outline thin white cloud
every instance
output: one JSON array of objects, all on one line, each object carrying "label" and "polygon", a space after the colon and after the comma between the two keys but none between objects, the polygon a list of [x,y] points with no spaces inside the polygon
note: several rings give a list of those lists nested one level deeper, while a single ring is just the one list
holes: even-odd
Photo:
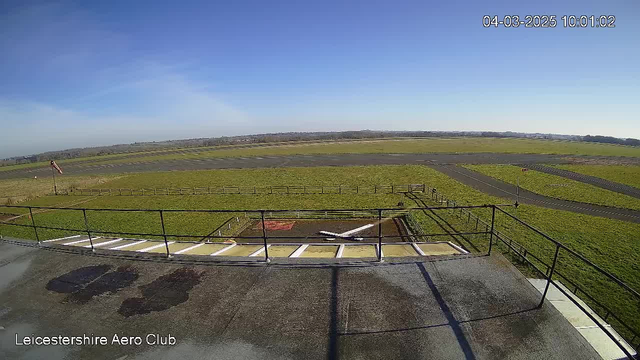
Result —
[{"label": "thin white cloud", "polygon": [[[50,150],[131,142],[230,135],[250,132],[253,122],[249,115],[224,101],[217,94],[204,90],[181,75],[166,73],[146,80],[124,84],[120,87],[109,92],[106,96],[116,96],[129,95],[137,98],[135,106],[136,110],[129,113],[125,111],[109,115],[96,114],[82,109],[64,108],[54,105],[26,101],[0,100],[0,122],[4,129],[0,135],[0,157],[5,157],[35,153]],[[103,96],[95,96],[92,100],[98,102],[102,100]]]},{"label": "thin white cloud", "polygon": [[[51,150],[129,142],[232,135],[250,131],[252,124],[250,116],[230,103],[222,94],[212,91],[210,85],[197,83],[189,75],[190,68],[195,62],[168,64],[150,54],[143,58],[130,58],[127,35],[113,31],[102,24],[96,15],[68,4],[53,4],[21,7],[8,14],[0,16],[0,49],[3,64],[22,70],[27,69],[32,73],[56,73],[72,81],[59,85],[67,95],[54,102],[35,101],[28,95],[0,96],[0,157],[23,155]],[[42,84],[57,91],[53,84]]]}]

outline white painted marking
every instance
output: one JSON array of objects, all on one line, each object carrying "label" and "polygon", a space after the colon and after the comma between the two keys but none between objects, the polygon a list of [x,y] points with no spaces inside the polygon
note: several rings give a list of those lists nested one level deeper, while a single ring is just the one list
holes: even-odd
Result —
[{"label": "white painted marking", "polygon": [[174,253],[177,254],[181,254],[186,252],[197,248],[206,244],[202,243],[201,243],[190,247],[180,250]]},{"label": "white painted marking", "polygon": [[64,240],[68,239],[75,238],[82,236],[83,235],[72,235],[74,236],[70,236],[61,238],[46,240],[42,242],[50,242]]},{"label": "white painted marking", "polygon": [[[158,248],[165,246],[165,243],[161,243],[161,244],[156,245],[139,250],[136,251],[140,252],[145,252]],[[172,241],[170,242],[168,242],[167,245],[170,245],[176,242]]]},{"label": "white painted marking", "polygon": [[363,241],[363,238],[356,238],[349,236],[351,235],[375,226],[375,224],[368,224],[361,227],[345,232],[339,234],[337,233],[326,231],[319,231],[320,234],[327,235],[335,238],[336,237],[347,239],[350,239],[358,241]]},{"label": "white painted marking", "polygon": [[[90,240],[88,239],[84,239],[86,240],[80,240],[67,243],[63,244],[64,245],[73,245],[78,243],[87,242]],[[92,240],[98,239],[102,237],[94,237],[96,238],[92,238]]]},{"label": "white painted marking", "polygon": [[347,236],[364,230],[372,227],[376,225],[374,224],[368,224],[363,226],[340,234],[342,236]]},{"label": "white painted marking", "polygon": [[[253,257],[258,255],[262,253],[263,251],[264,253],[265,248],[263,247],[262,247],[253,253],[248,256]],[[270,244],[266,246],[268,247],[267,248],[268,248],[272,245]]]},{"label": "white painted marking", "polygon": [[209,255],[212,256],[216,256],[236,246],[238,244],[233,244],[229,246],[222,249],[211,254]]},{"label": "white painted marking", "polygon": [[470,253],[459,246],[454,244],[450,242],[447,242],[449,245],[453,247],[459,251],[463,254],[467,254]]},{"label": "white painted marking", "polygon": [[[94,244],[94,247],[98,247],[114,243],[119,242],[123,240],[122,238],[120,238],[112,240],[97,244]],[[86,245],[83,247],[87,248],[91,248],[91,245]]]},{"label": "white painted marking", "polygon": [[417,244],[413,243],[411,245],[413,246],[414,250],[420,254],[422,256],[426,256],[426,255],[422,249],[420,248],[419,247]]},{"label": "white painted marking", "polygon": [[292,258],[296,258],[300,256],[308,247],[310,245],[306,244],[303,244],[295,251],[288,257]]},{"label": "white painted marking", "polygon": [[141,244],[147,242],[147,240],[143,240],[141,241],[140,241],[128,244],[122,245],[115,247],[109,249],[111,250],[118,250],[122,249],[136,245]]},{"label": "white painted marking", "polygon": [[336,257],[337,258],[342,258],[343,252],[344,252],[345,244],[341,244],[339,247]]},{"label": "white painted marking", "polygon": [[337,237],[341,234],[325,231],[319,231],[320,234],[332,236]]}]

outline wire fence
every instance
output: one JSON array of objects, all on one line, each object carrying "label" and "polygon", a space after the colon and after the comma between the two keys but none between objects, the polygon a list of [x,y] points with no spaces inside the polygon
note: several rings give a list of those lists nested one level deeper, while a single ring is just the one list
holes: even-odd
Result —
[{"label": "wire fence", "polygon": [[75,188],[59,190],[56,195],[76,195],[83,196],[87,195],[112,196],[146,196],[169,195],[206,195],[229,194],[260,195],[269,194],[386,194],[422,192],[428,191],[426,184],[403,184],[399,185],[368,185],[362,186],[340,185],[282,185],[260,186],[237,186],[191,187],[175,188],[171,187],[151,188]]}]

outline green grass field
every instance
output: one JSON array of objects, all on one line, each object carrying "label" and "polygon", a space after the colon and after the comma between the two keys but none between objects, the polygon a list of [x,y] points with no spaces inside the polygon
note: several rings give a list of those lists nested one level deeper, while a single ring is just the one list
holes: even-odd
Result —
[{"label": "green grass field", "polygon": [[[92,164],[106,164],[184,159],[195,159],[221,157],[234,157],[276,155],[366,153],[473,153],[484,152],[507,153],[527,153],[575,155],[591,155],[640,157],[640,148],[608,144],[603,144],[550,140],[525,139],[485,138],[440,138],[410,139],[395,139],[319,142],[277,143],[245,148],[240,145],[196,148],[191,148],[184,152],[176,150],[169,154],[159,154],[167,150],[156,150],[147,152],[109,155],[85,158],[81,158],[59,161],[60,165],[83,161],[88,161]],[[39,163],[15,165],[0,167],[0,172],[15,169],[47,166],[45,162]],[[140,155],[132,159],[132,155]]]},{"label": "green grass field", "polygon": [[521,188],[543,195],[561,199],[596,204],[608,206],[640,210],[640,199],[629,196],[573,180],[532,170],[525,172],[521,172],[521,167],[509,165],[465,165],[465,167],[511,184],[516,185],[518,176],[520,179],[520,184]]},{"label": "green grass field", "polygon": [[640,188],[640,166],[608,165],[552,165],[555,167],[562,169],[593,176],[612,181],[617,182],[638,188]]},{"label": "green grass field", "polygon": [[[37,179],[31,178],[23,178],[21,179],[8,179],[0,180],[0,204],[6,204],[7,202],[16,203],[27,200],[31,200],[44,195],[50,194],[54,192],[53,183],[51,178],[41,178]],[[60,192],[72,188],[80,188],[91,187],[106,183],[115,179],[119,178],[119,175],[92,175],[88,176],[58,176],[56,179],[57,188]]]},{"label": "green grass field", "polygon": [[[201,186],[234,185],[248,186],[290,184],[357,185],[403,183],[425,183],[459,203],[474,204],[488,204],[503,203],[501,199],[485,195],[425,166],[377,166],[371,167],[262,169],[258,170],[221,170],[128,174],[97,187]],[[177,209],[278,209],[361,208],[394,207],[402,200],[407,206],[416,205],[399,194],[375,195],[335,194],[331,195],[202,195],[172,196],[47,196],[24,203],[31,205],[60,205],[93,208]],[[639,224],[523,205],[517,211],[518,216],[580,253],[635,288],[640,290],[640,270],[636,266],[640,261]],[[640,305],[617,287],[592,271],[579,261],[564,254],[559,261],[557,269],[596,295],[597,299],[611,307],[639,330],[640,320],[636,316]],[[90,227],[94,230],[161,233],[158,212],[119,213],[88,211]],[[168,234],[206,235],[234,215],[241,216],[245,214],[189,214],[167,213],[165,219]],[[554,249],[551,243],[503,215],[496,217],[497,230],[525,246],[530,252],[550,264]],[[40,225],[83,229],[84,223],[81,211],[55,210],[35,214],[34,220]],[[458,231],[474,231],[474,223],[449,212],[439,211],[436,217],[417,216],[428,232],[451,226]],[[0,234],[25,238],[34,238],[33,229],[1,225]],[[51,238],[74,234],[70,232],[52,230],[40,230],[41,238]],[[0,213],[25,214],[26,210],[0,207]],[[482,250],[486,249],[486,239],[478,237],[471,241]],[[475,211],[485,219],[491,219],[487,210]],[[16,221],[28,225],[31,220],[26,215]],[[437,205],[424,195],[430,205]]]}]

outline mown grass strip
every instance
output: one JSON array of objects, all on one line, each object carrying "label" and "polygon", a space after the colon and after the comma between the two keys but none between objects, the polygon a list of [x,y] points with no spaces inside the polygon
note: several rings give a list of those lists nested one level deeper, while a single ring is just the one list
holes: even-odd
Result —
[{"label": "mown grass strip", "polygon": [[558,176],[531,170],[523,172],[520,167],[509,165],[465,165],[465,167],[511,184],[516,185],[519,177],[520,187],[527,190],[543,195],[560,199],[595,204],[607,206],[640,210],[640,199],[608,190],[588,184]]},{"label": "mown grass strip", "polygon": [[632,186],[640,189],[640,166],[620,165],[552,165],[554,167],[600,178]]}]

